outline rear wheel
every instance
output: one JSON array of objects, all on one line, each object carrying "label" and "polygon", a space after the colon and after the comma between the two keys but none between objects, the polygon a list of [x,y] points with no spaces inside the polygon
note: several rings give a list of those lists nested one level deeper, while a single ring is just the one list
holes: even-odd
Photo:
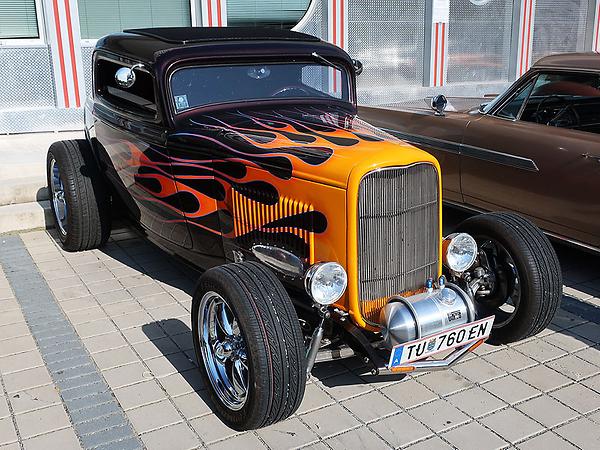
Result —
[{"label": "rear wheel", "polygon": [[208,388],[217,415],[229,426],[237,430],[256,429],[283,420],[296,411],[304,395],[306,375],[305,348],[297,314],[287,293],[273,273],[259,263],[246,262],[235,264],[229,264],[208,270],[201,277],[192,303],[192,323],[194,344],[203,379]]},{"label": "rear wheel", "polygon": [[479,265],[489,274],[488,281],[489,292],[480,296],[476,295],[476,305],[480,316],[495,315],[495,322],[490,339],[491,343],[509,343],[524,339],[540,332],[548,326],[558,309],[562,295],[562,277],[558,258],[547,237],[530,221],[516,214],[503,212],[483,214],[469,218],[458,227],[459,231],[471,234],[477,242],[479,251]]},{"label": "rear wheel", "polygon": [[105,244],[110,234],[110,199],[107,188],[99,172],[89,146],[86,140],[58,141],[52,144],[47,154],[47,174],[48,190],[51,202],[51,207],[62,246],[68,251],[79,251],[97,248]]}]

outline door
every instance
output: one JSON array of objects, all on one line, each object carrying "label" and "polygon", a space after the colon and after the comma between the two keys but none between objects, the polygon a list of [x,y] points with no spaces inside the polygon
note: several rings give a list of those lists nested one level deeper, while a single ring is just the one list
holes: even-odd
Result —
[{"label": "door", "polygon": [[596,246],[600,245],[600,136],[600,77],[597,73],[538,72],[516,88],[512,96],[495,110],[469,123],[461,150],[461,184],[465,202],[487,210],[502,209],[514,210],[530,217],[546,230],[559,235]]},{"label": "door", "polygon": [[124,64],[100,57],[96,57],[95,68],[96,97],[92,109],[92,125],[87,127],[106,175],[131,216],[148,231],[179,246],[192,247],[184,215],[183,216],[171,165],[166,146],[166,130],[158,122],[153,79],[150,73],[142,69],[136,69],[135,83],[129,88],[118,86],[115,80],[115,72]]}]

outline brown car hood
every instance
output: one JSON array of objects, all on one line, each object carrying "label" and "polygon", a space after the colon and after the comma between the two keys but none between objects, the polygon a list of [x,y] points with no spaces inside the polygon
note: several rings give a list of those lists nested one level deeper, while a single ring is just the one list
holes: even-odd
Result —
[{"label": "brown car hood", "polygon": [[[462,113],[468,113],[474,110],[477,110],[482,103],[490,102],[490,98],[474,97],[447,97],[448,103],[446,110],[449,113],[455,112]],[[430,103],[430,97],[424,99],[411,101],[394,103],[385,105],[377,106],[383,108],[408,111],[420,111],[429,113],[433,113],[433,112],[429,105]]]}]

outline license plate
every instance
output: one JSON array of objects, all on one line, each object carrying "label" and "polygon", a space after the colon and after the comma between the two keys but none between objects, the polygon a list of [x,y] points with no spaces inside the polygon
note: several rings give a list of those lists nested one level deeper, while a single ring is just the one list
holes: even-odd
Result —
[{"label": "license plate", "polygon": [[491,332],[494,320],[494,315],[486,318],[473,322],[430,336],[395,346],[392,350],[390,357],[389,368],[401,366],[419,360],[423,359],[443,351],[466,345],[472,342],[488,338]]}]

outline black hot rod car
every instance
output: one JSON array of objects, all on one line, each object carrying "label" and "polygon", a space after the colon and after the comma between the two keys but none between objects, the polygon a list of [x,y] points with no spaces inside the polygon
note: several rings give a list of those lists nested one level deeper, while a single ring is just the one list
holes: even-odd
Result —
[{"label": "black hot rod car", "polygon": [[235,28],[167,28],[130,30],[99,39],[93,57],[93,94],[85,109],[85,140],[56,142],[47,155],[48,183],[62,247],[73,252],[103,246],[110,234],[111,204],[118,201],[153,242],[204,270],[192,300],[192,330],[197,359],[218,416],[236,430],[261,427],[286,418],[297,409],[303,397],[307,377],[317,359],[361,355],[375,374],[385,371],[402,374],[449,367],[488,338],[497,343],[514,342],[542,331],[553,317],[561,296],[561,274],[556,256],[546,237],[531,223],[515,214],[493,213],[469,218],[445,239],[441,234],[441,183],[439,163],[430,155],[371,126],[357,118],[355,77],[362,67],[341,49],[308,35],[278,30]]}]

